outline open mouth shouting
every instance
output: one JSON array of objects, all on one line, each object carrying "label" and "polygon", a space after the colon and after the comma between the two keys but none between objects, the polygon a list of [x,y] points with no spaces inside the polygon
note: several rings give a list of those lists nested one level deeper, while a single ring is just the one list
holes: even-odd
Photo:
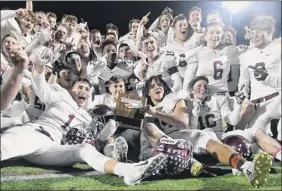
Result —
[{"label": "open mouth shouting", "polygon": [[86,100],[86,94],[80,94],[78,97],[79,104],[80,103],[84,103]]}]

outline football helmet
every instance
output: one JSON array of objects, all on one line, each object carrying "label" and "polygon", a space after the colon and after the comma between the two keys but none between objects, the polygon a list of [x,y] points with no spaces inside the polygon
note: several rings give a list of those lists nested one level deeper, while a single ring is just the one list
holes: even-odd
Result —
[{"label": "football helmet", "polygon": [[191,166],[192,152],[192,145],[189,141],[182,139],[174,139],[166,137],[163,137],[158,140],[153,152],[153,156],[155,156],[159,154],[159,153],[163,153],[168,156],[167,157],[167,162],[164,167],[160,172],[161,174],[168,175],[176,175],[180,173],[186,169]]},{"label": "football helmet", "polygon": [[223,143],[230,146],[232,148],[241,155],[247,159],[249,159],[252,155],[252,147],[250,143],[242,136],[238,135],[230,135],[232,136],[228,136],[222,140]]},{"label": "football helmet", "polygon": [[95,146],[95,141],[92,130],[91,130],[90,126],[86,124],[81,124],[83,125],[77,125],[72,128],[69,129],[69,130],[64,137],[62,143],[65,145],[73,145],[77,144],[88,143],[94,146]]},{"label": "football helmet", "polygon": [[99,104],[101,105],[96,105],[95,107],[90,110],[90,114],[95,122],[97,127],[97,132],[100,132],[104,127],[110,119],[114,119],[114,111],[113,113],[112,109],[105,105]]}]

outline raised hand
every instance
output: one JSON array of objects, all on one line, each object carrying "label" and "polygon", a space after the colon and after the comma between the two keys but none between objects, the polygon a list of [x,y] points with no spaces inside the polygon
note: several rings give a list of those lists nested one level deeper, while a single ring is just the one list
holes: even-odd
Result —
[{"label": "raised hand", "polygon": [[47,63],[51,62],[52,58],[53,58],[53,54],[51,49],[44,46],[42,46],[38,48],[33,52],[32,52],[31,56],[31,60],[36,64],[38,64],[42,66],[46,65]]},{"label": "raised hand", "polygon": [[150,14],[150,12],[148,13],[144,16],[143,17],[140,22],[140,25],[144,25],[143,26],[147,24],[149,21],[148,17]]},{"label": "raised hand", "polygon": [[16,16],[18,19],[23,18],[27,15],[27,10],[25,9],[20,9],[16,10]]},{"label": "raised hand", "polygon": [[15,68],[16,69],[21,72],[23,72],[24,69],[27,69],[30,61],[28,56],[25,52],[25,51],[21,49],[16,52],[11,54],[10,59],[13,64]]}]

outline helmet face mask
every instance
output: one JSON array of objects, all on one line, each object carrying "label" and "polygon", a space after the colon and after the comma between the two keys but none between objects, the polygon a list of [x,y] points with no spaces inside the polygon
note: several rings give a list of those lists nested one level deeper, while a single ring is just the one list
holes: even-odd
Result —
[{"label": "helmet face mask", "polygon": [[108,106],[104,105],[98,105],[91,109],[90,112],[91,116],[93,120],[96,124],[97,130],[99,132],[102,130],[110,119],[114,119],[114,112]]}]

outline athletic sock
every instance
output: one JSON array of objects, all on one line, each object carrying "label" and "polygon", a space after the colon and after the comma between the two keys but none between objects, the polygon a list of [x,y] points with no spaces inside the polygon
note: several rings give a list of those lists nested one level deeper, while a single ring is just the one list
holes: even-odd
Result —
[{"label": "athletic sock", "polygon": [[229,163],[231,167],[239,170],[242,171],[241,166],[242,168],[242,166],[246,161],[246,159],[245,159],[240,155],[238,153],[234,153],[230,156]]},{"label": "athletic sock", "polygon": [[277,160],[281,161],[281,149],[277,150],[274,156]]}]

